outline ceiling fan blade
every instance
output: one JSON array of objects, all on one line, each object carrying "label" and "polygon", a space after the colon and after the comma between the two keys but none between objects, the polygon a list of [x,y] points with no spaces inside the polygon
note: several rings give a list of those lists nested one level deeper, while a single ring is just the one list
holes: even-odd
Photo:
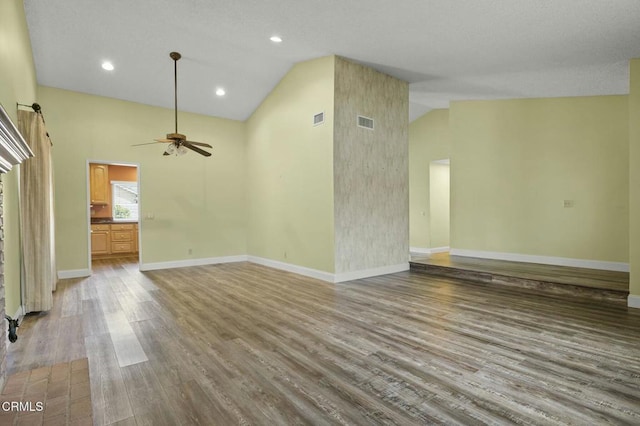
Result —
[{"label": "ceiling fan blade", "polygon": [[200,142],[188,141],[183,141],[196,146],[200,146],[204,147],[213,148],[210,144]]},{"label": "ceiling fan blade", "polygon": [[171,139],[170,139],[153,139],[157,142],[164,143],[171,143],[175,141]]},{"label": "ceiling fan blade", "polygon": [[157,142],[148,142],[150,143],[145,143],[130,145],[133,146],[138,146],[149,145],[153,144],[155,145],[159,143]]},{"label": "ceiling fan blade", "polygon": [[204,156],[208,157],[212,155],[212,154],[197,147],[193,145],[189,142],[186,141],[182,143],[182,147],[183,146],[196,152]]}]

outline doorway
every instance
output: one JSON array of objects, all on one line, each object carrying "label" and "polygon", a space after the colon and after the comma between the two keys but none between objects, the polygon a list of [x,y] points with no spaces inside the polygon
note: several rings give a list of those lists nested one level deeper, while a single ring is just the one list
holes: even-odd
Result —
[{"label": "doorway", "polygon": [[87,212],[89,225],[88,230],[88,251],[89,265],[93,266],[95,261],[112,258],[132,258],[140,264],[141,255],[140,196],[140,180],[139,165],[131,163],[87,160]]},{"label": "doorway", "polygon": [[430,240],[431,253],[448,252],[450,247],[450,163],[449,159],[431,161],[429,172],[429,191],[430,221],[429,228],[431,233]]}]

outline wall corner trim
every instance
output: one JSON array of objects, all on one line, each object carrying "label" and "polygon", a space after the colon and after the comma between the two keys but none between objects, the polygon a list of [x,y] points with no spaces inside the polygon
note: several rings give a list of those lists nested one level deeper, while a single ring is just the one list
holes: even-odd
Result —
[{"label": "wall corner trim", "polygon": [[444,246],[442,247],[429,248],[415,247],[410,247],[410,254],[423,255],[448,252],[450,250],[450,246]]},{"label": "wall corner trim", "polygon": [[176,268],[209,265],[225,263],[241,262],[249,260],[247,255],[237,255],[235,256],[228,256],[208,258],[189,259],[172,261],[148,263],[140,263],[140,271],[147,271]]},{"label": "wall corner trim", "polygon": [[629,263],[607,261],[580,259],[557,257],[497,252],[460,249],[451,248],[450,253],[453,256],[458,256],[510,261],[572,267],[605,270],[621,272],[629,272]]},{"label": "wall corner trim", "polygon": [[248,256],[248,261],[254,263],[269,267],[286,271],[332,283],[334,282],[334,274],[329,272],[318,270],[296,265],[278,261],[270,259],[253,256]]},{"label": "wall corner trim", "polygon": [[640,295],[634,295],[630,294],[628,297],[627,306],[631,308],[635,308],[640,309]]},{"label": "wall corner trim", "polygon": [[78,278],[91,276],[92,272],[90,269],[79,269],[75,270],[59,270],[57,274],[58,275],[58,279],[63,279]]},{"label": "wall corner trim", "polygon": [[340,273],[334,275],[334,283],[341,283],[347,281],[362,279],[377,276],[384,275],[408,271],[410,268],[409,262],[405,263],[369,269]]},{"label": "wall corner trim", "polygon": [[416,247],[411,247],[409,248],[410,254],[415,254],[420,255],[422,254],[427,255],[432,253],[431,249],[430,248]]}]

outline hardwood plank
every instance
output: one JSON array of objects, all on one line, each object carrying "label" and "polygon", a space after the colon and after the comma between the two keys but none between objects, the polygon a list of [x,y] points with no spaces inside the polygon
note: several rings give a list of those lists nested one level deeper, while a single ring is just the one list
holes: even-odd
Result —
[{"label": "hardwood plank", "polygon": [[148,359],[126,317],[122,311],[111,312],[105,315],[108,329],[115,353],[120,367],[124,367],[141,362],[147,361]]},{"label": "hardwood plank", "polygon": [[428,256],[414,256],[411,260],[412,264],[447,268],[464,272],[486,274],[499,276],[508,281],[508,277],[527,279],[534,281],[549,282],[599,289],[622,291],[629,291],[629,272],[623,272],[540,264],[456,256],[451,256],[447,253],[440,253]]},{"label": "hardwood plank", "polygon": [[[28,316],[19,330],[20,339],[9,347],[8,372],[45,365],[66,356],[84,354],[89,360],[95,424],[589,424],[640,424],[640,312],[619,305],[536,294],[512,288],[406,272],[334,285],[249,263],[224,264],[139,273],[129,260],[103,259],[94,263],[94,276],[87,279],[63,280],[54,296],[54,308],[50,313]],[[134,355],[146,354],[133,364]]]},{"label": "hardwood plank", "polygon": [[123,379],[109,335],[94,335],[85,337],[85,343],[88,355],[94,420],[97,424],[106,425],[121,421],[133,416],[133,411],[131,407],[127,392],[127,386]]}]

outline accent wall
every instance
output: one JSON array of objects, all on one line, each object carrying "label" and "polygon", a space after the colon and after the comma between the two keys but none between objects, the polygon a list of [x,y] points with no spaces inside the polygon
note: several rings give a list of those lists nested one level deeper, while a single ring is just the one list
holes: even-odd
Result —
[{"label": "accent wall", "polygon": [[[358,64],[336,56],[335,67],[335,110],[333,167],[334,171],[335,270],[337,274],[406,265],[408,261],[409,241],[408,121],[408,83]],[[374,129],[358,127],[358,115],[374,119]]]}]

